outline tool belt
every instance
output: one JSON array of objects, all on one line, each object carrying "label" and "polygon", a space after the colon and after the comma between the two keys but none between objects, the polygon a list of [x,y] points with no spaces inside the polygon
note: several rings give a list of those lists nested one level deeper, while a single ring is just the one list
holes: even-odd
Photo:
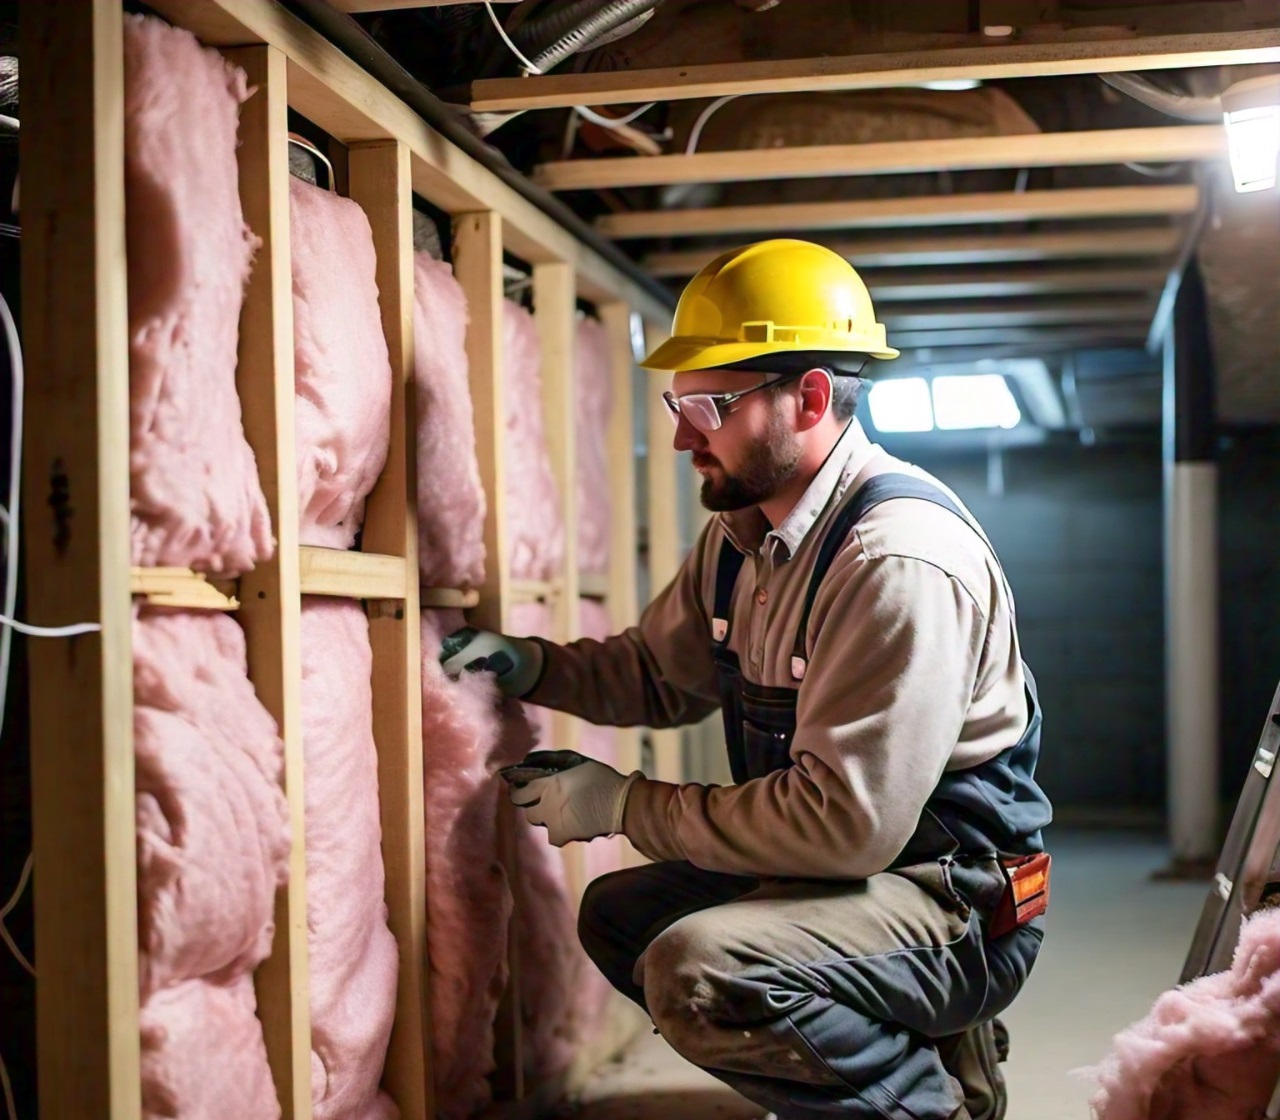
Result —
[{"label": "tool belt", "polygon": [[1046,851],[1037,854],[1018,856],[1000,856],[998,862],[1004,881],[1004,890],[988,925],[988,937],[993,940],[1002,936],[1044,914],[1048,908],[1050,881],[1051,857]]}]

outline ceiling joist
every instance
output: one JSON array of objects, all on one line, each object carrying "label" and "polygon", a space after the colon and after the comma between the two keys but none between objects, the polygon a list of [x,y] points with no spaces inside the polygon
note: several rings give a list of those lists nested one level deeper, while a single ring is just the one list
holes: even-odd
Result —
[{"label": "ceiling joist", "polygon": [[999,223],[1033,220],[1066,220],[1187,214],[1197,209],[1198,188],[1186,186],[1115,187],[1003,192],[743,206],[700,209],[645,211],[607,215],[596,220],[599,231],[616,239],[762,233],[776,235],[781,231],[800,231]]},{"label": "ceiling joist", "polygon": [[917,331],[954,329],[1005,328],[1060,325],[1101,326],[1107,324],[1149,324],[1156,305],[1155,297],[1113,297],[1103,299],[1059,300],[1048,302],[979,301],[918,305],[890,304],[879,310],[879,318],[892,331]]},{"label": "ceiling joist", "polygon": [[[1170,256],[1176,251],[1182,234],[1173,225],[1157,228],[1082,230],[1057,233],[1007,233],[988,235],[951,235],[822,241],[859,268],[959,265],[1056,260]],[[641,262],[651,275],[661,278],[693,277],[720,249],[710,247],[650,254]],[[735,246],[724,245],[723,251]]]},{"label": "ceiling joist", "polygon": [[862,277],[869,287],[875,305],[911,301],[1020,298],[1061,293],[1140,292],[1159,293],[1169,270],[1160,268],[1134,269],[1108,268],[1044,269],[1033,268],[1002,269],[996,274],[975,275],[971,270],[904,270],[863,272]]},{"label": "ceiling joist", "polygon": [[1262,29],[1186,34],[1082,39],[1077,37],[1031,43],[991,42],[981,45],[918,51],[780,60],[730,62],[704,65],[476,81],[472,87],[471,109],[486,112],[719,97],[724,95],[878,89],[920,85],[928,82],[966,78],[983,80],[1278,62],[1280,58],[1280,26]]},{"label": "ceiling joist", "polygon": [[534,171],[534,182],[551,190],[567,190],[794,179],[850,177],[906,173],[1117,164],[1128,162],[1170,163],[1223,158],[1227,153],[1225,131],[1221,125],[1178,126],[793,147],[763,150],[714,151],[683,155],[572,160],[541,165]]},{"label": "ceiling joist", "polygon": [[[1093,327],[1070,326],[1033,328],[1017,327],[938,329],[892,332],[889,343],[906,354],[913,351],[947,349],[946,359],[996,357],[993,347],[1018,348],[1018,353],[1027,356],[1085,347],[1132,346],[1145,340],[1148,326],[1144,323],[1130,324],[1105,324]],[[926,361],[937,357],[915,354],[916,359]],[[1009,356],[1013,351],[1005,350],[1000,356]]]}]

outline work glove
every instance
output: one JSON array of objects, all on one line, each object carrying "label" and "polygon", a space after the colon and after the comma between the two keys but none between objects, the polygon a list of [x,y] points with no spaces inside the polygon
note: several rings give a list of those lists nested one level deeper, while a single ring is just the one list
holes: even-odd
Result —
[{"label": "work glove", "polygon": [[571,751],[535,752],[525,759],[525,764],[536,764],[539,758],[555,758],[557,772],[522,783],[513,784],[509,794],[512,802],[524,810],[529,823],[547,828],[550,843],[558,847],[574,840],[588,840],[622,831],[626,799],[632,785],[644,776],[638,771],[626,776],[609,766]]},{"label": "work glove", "polygon": [[447,676],[455,680],[464,672],[492,671],[502,693],[509,697],[522,698],[533,689],[541,675],[544,655],[542,648],[537,642],[468,627],[454,632],[443,640],[440,661]]}]

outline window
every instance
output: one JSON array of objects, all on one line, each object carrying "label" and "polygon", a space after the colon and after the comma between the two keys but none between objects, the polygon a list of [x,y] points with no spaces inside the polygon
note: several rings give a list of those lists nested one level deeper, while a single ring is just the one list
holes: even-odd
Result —
[{"label": "window", "polygon": [[928,381],[919,377],[893,379],[874,383],[868,398],[872,421],[878,432],[926,432],[934,429],[934,420]]},{"label": "window", "polygon": [[966,376],[937,376],[932,381],[933,409],[938,429],[947,430],[982,429],[989,428],[1012,429],[1021,421],[1021,413],[1004,377],[998,374],[979,374]]}]

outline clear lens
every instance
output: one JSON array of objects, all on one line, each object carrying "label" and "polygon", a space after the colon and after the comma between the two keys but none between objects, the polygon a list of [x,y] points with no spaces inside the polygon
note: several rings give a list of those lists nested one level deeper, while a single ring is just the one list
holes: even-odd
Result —
[{"label": "clear lens", "polygon": [[707,394],[691,394],[676,398],[672,393],[668,392],[663,394],[674,423],[678,425],[681,415],[695,428],[704,433],[709,433],[719,429],[722,425],[722,418],[713,395]]}]

